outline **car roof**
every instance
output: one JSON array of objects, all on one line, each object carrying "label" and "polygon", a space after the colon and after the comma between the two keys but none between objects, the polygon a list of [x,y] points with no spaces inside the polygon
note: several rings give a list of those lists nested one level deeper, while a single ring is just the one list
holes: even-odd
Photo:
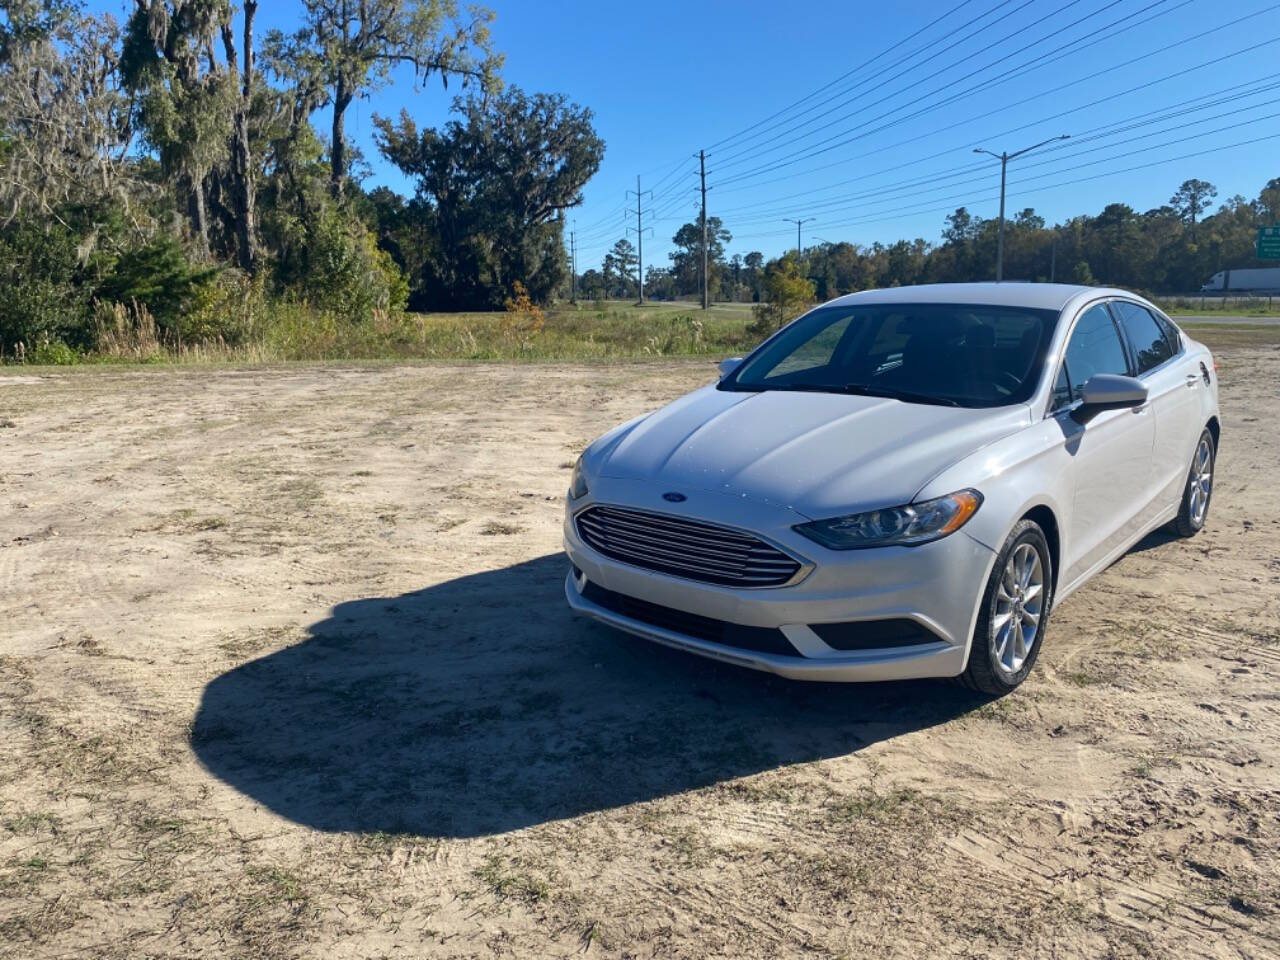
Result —
[{"label": "car roof", "polygon": [[862,291],[837,298],[829,303],[845,305],[896,304],[953,303],[1063,310],[1074,301],[1109,296],[1137,297],[1121,289],[1050,283],[1007,282],[927,284]]}]

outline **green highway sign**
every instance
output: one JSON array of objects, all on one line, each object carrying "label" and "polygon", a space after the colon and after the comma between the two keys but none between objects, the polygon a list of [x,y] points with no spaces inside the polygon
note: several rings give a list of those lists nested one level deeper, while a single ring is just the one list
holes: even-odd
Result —
[{"label": "green highway sign", "polygon": [[1280,225],[1259,228],[1257,242],[1257,258],[1261,260],[1280,260]]}]

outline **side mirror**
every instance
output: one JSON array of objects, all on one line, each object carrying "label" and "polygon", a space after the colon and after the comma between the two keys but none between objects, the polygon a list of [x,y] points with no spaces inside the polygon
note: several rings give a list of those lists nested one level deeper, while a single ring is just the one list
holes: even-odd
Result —
[{"label": "side mirror", "polygon": [[1076,412],[1078,418],[1085,419],[1106,410],[1138,407],[1146,403],[1148,396],[1148,389],[1145,384],[1133,377],[1113,374],[1095,374],[1084,383],[1080,390],[1082,403]]},{"label": "side mirror", "polygon": [[718,365],[719,378],[724,379],[733,373],[742,363],[744,359],[743,357],[736,357],[723,360]]}]

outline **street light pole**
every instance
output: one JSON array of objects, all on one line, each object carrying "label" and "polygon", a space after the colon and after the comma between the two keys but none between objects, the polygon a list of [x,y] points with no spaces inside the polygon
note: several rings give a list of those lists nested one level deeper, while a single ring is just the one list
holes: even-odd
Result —
[{"label": "street light pole", "polygon": [[816,217],[809,217],[800,219],[794,218],[784,218],[785,222],[795,223],[797,228],[797,258],[800,259],[803,257],[803,249],[801,239],[801,228],[804,223],[814,221]]},{"label": "street light pole", "polygon": [[999,215],[996,281],[1003,281],[1003,264],[1005,221],[1005,206],[1007,161],[1014,159],[1052,142],[1068,139],[1070,135],[1064,134],[1043,141],[1013,153],[1003,152],[998,154],[984,148],[974,148],[975,153],[986,154],[1001,161],[1001,185]]}]

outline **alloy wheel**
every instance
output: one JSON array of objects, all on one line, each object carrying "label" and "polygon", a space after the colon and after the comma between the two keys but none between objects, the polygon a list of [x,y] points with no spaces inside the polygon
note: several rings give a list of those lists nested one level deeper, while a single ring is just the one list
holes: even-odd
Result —
[{"label": "alloy wheel", "polygon": [[1045,592],[1045,575],[1039,552],[1031,543],[1021,543],[1010,555],[997,588],[995,613],[991,620],[992,641],[991,646],[994,664],[1007,675],[1015,674],[1021,669],[1034,645],[1043,611]]},{"label": "alloy wheel", "polygon": [[1212,488],[1213,456],[1210,442],[1207,437],[1202,437],[1198,445],[1194,459],[1190,479],[1191,486],[1189,505],[1189,511],[1192,522],[1198,527],[1203,523],[1206,514]]}]

